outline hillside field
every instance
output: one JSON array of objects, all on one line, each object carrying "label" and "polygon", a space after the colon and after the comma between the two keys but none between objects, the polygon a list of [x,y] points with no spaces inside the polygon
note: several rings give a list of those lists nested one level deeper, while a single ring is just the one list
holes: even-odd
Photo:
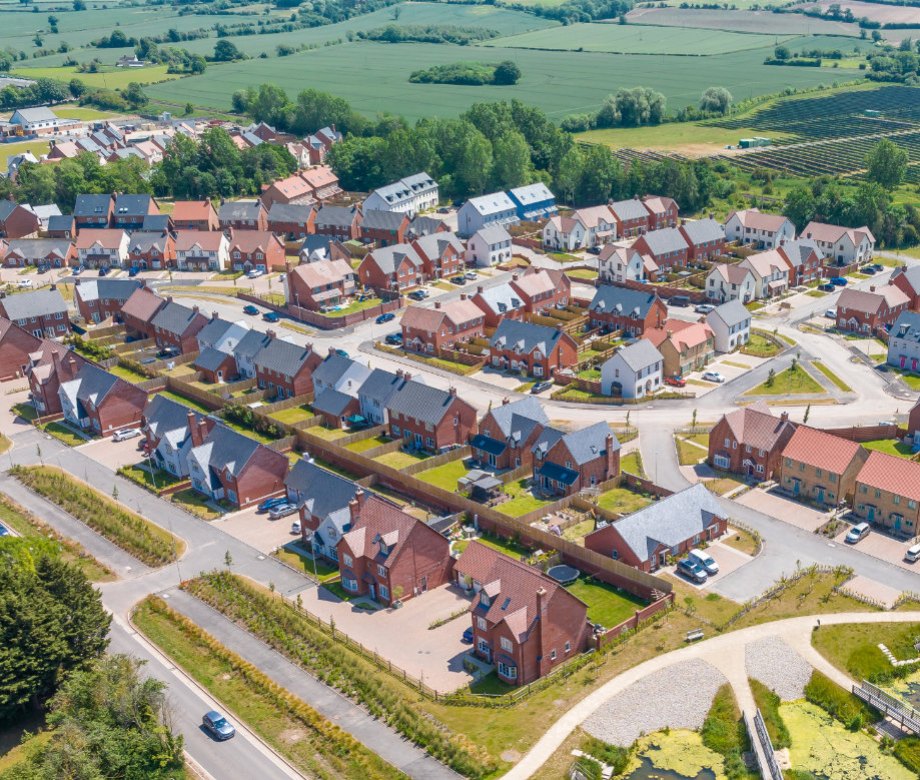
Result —
[{"label": "hillside field", "polygon": [[799,14],[775,13],[765,10],[752,11],[730,10],[686,9],[669,7],[665,8],[635,8],[626,15],[630,25],[670,26],[682,28],[699,28],[763,34],[832,35],[859,37],[859,28],[857,24],[817,19]]}]

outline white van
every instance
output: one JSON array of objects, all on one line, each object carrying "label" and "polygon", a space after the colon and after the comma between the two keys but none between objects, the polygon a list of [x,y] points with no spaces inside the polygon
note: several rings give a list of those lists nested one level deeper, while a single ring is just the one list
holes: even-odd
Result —
[{"label": "white van", "polygon": [[906,550],[904,557],[904,561],[911,563],[916,562],[920,557],[920,544],[915,544]]},{"label": "white van", "polygon": [[695,549],[690,551],[689,556],[695,560],[706,572],[709,575],[716,575],[719,571],[719,567],[717,562],[706,551]]}]

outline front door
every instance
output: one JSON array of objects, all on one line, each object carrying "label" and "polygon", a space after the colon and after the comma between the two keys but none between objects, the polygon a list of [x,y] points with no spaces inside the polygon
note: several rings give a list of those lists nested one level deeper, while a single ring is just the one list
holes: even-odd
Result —
[{"label": "front door", "polygon": [[423,576],[421,579],[419,588],[421,593],[427,592],[427,576]]},{"label": "front door", "polygon": [[376,583],[370,583],[368,587],[368,591],[371,598],[372,599],[376,600]]},{"label": "front door", "polygon": [[794,496],[800,495],[801,485],[800,481],[796,479],[797,480],[793,480],[793,492]]},{"label": "front door", "polygon": [[867,506],[867,520],[871,523],[875,521],[875,516],[876,508],[873,506]]},{"label": "front door", "polygon": [[817,487],[816,490],[816,497],[818,502],[824,503],[825,496],[825,492],[823,487]]}]

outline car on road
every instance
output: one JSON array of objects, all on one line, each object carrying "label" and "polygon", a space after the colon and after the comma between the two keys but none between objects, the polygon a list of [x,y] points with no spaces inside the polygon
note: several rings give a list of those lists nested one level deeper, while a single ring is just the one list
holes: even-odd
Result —
[{"label": "car on road", "polygon": [[719,571],[719,565],[710,554],[703,550],[698,549],[694,549],[689,552],[689,557],[696,561],[704,570],[709,576],[716,575]]},{"label": "car on road", "polygon": [[450,208],[445,206],[444,207],[440,207],[437,209],[437,213],[446,214],[450,212]]},{"label": "car on road", "polygon": [[403,337],[401,332],[395,332],[386,335],[385,339],[385,343],[392,346],[401,346],[403,342]]},{"label": "car on road", "polygon": [[140,436],[142,431],[138,428],[131,428],[129,429],[123,429],[115,431],[112,437],[112,441],[119,442]]},{"label": "car on road", "polygon": [[909,563],[913,563],[920,559],[920,544],[915,544],[907,549],[904,556],[904,561]]},{"label": "car on road", "polygon": [[262,319],[267,322],[272,323],[276,323],[280,321],[280,316],[276,312],[272,311],[267,311],[262,315]]},{"label": "car on road", "polygon": [[664,383],[670,386],[679,387],[686,387],[686,381],[683,377],[679,376],[664,376]]},{"label": "car on road", "polygon": [[531,388],[530,392],[533,394],[538,394],[548,389],[552,386],[552,383],[548,381],[539,381],[534,384]]},{"label": "car on road", "polygon": [[847,279],[843,277],[831,277],[830,282],[833,285],[837,287],[845,287],[848,283]]},{"label": "car on road", "polygon": [[711,370],[703,373],[701,378],[706,381],[717,383],[721,383],[725,382],[725,377],[720,372]]},{"label": "car on road", "polygon": [[213,710],[204,715],[202,719],[202,724],[207,731],[218,741],[223,741],[232,738],[235,734],[235,728],[226,719],[222,714]]},{"label": "car on road", "polygon": [[466,282],[466,277],[463,275],[458,275],[451,278],[450,280],[453,284],[458,285],[464,285]]},{"label": "car on road", "polygon": [[378,316],[375,321],[376,324],[383,324],[391,321],[395,319],[395,314],[391,312],[387,312]]},{"label": "car on road", "polygon": [[78,276],[85,270],[84,266],[81,265],[72,271],[72,275],[77,276]]},{"label": "car on road", "polygon": [[408,297],[413,300],[418,301],[422,301],[426,299],[429,295],[426,290],[419,289],[408,293]]},{"label": "car on road", "polygon": [[473,644],[473,631],[472,627],[467,627],[464,631],[462,635],[461,640],[464,644]]},{"label": "car on road", "polygon": [[690,557],[685,557],[678,562],[676,570],[681,575],[695,583],[705,583],[708,578],[707,573],[699,563]]},{"label": "car on road", "polygon": [[836,310],[834,309],[827,309],[824,314],[825,317],[834,320],[836,320]]},{"label": "car on road", "polygon": [[244,306],[242,310],[244,314],[251,315],[259,315],[259,309],[255,305],[249,304]]},{"label": "car on road", "polygon": [[668,305],[676,307],[684,308],[690,306],[690,300],[688,296],[682,295],[675,295],[677,296],[672,296],[668,302]]},{"label": "car on road", "polygon": [[291,534],[301,534],[301,524],[299,520],[295,520],[292,524],[291,529]]},{"label": "car on road", "polygon": [[694,311],[697,313],[707,314],[713,311],[716,307],[710,304],[700,304],[695,307]]},{"label": "car on road", "polygon": [[820,285],[818,289],[825,292],[834,292],[836,288],[833,284],[829,283],[825,283]]},{"label": "car on road", "polygon": [[297,504],[286,502],[272,508],[269,512],[269,520],[277,520],[295,513],[298,511]]},{"label": "car on road", "polygon": [[264,274],[264,271],[257,269],[253,269],[246,273],[247,278],[252,279],[258,278]]},{"label": "car on road", "polygon": [[849,544],[856,544],[870,534],[870,525],[866,522],[861,522],[851,528],[847,533],[844,540]]},{"label": "car on road", "polygon": [[263,501],[258,505],[257,510],[260,512],[266,512],[278,506],[289,503],[286,496],[280,496],[267,499]]}]

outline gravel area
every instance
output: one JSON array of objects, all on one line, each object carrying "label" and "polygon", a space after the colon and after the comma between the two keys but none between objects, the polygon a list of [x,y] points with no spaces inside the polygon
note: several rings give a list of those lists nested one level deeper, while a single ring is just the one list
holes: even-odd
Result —
[{"label": "gravel area", "polygon": [[782,640],[774,637],[769,637],[746,645],[745,654],[746,670],[749,677],[756,679],[777,693],[782,701],[793,701],[804,697],[804,689],[812,674],[812,667],[792,648]]},{"label": "gravel area", "polygon": [[609,700],[585,721],[582,728],[591,735],[612,744],[627,748],[643,734],[649,734],[667,727],[698,730],[703,724],[717,689],[727,681],[722,673],[706,662],[698,659],[681,662],[646,676]]}]

